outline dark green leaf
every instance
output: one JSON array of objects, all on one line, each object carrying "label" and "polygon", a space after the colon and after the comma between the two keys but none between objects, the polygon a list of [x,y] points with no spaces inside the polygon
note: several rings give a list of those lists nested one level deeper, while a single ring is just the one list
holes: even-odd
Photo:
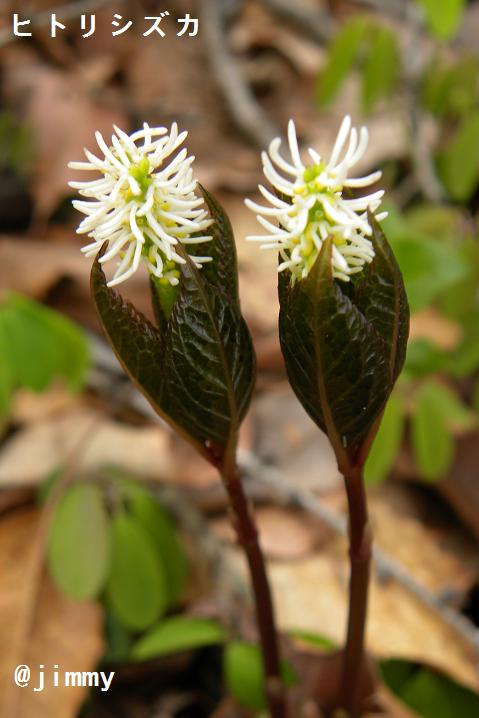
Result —
[{"label": "dark green leaf", "polygon": [[379,26],[373,35],[365,64],[363,68],[362,83],[362,105],[365,113],[371,113],[379,99],[388,99],[396,87],[399,78],[400,56],[395,35],[389,29]]},{"label": "dark green leaf", "polygon": [[53,578],[61,590],[69,596],[78,600],[91,599],[98,595],[105,583],[110,565],[110,528],[100,489],[95,485],[87,483],[79,483],[72,486],[60,500],[55,512],[48,541],[48,565]]},{"label": "dark green leaf", "polygon": [[363,18],[355,18],[345,25],[337,35],[329,48],[327,65],[318,80],[317,89],[317,97],[320,104],[325,106],[333,100],[346,76],[353,66],[361,44],[368,29],[369,23]]},{"label": "dark green leaf", "polygon": [[447,405],[443,402],[444,397],[440,386],[432,380],[423,385],[416,398],[416,404],[411,423],[411,437],[415,458],[422,477],[429,480],[435,480],[441,478],[449,468],[452,462],[454,454],[454,442],[448,427]]},{"label": "dark green leaf", "polygon": [[[266,699],[264,691],[264,674],[261,653],[257,645],[245,642],[235,641],[226,646],[224,657],[224,670],[226,683],[229,693],[242,705],[252,709],[259,710],[266,708]],[[297,677],[292,668],[286,661],[282,663],[282,673],[283,681],[286,686],[294,685],[297,681]]]},{"label": "dark green leaf", "polygon": [[136,660],[146,660],[157,657],[195,649],[224,642],[225,638],[224,629],[214,621],[200,618],[181,616],[175,616],[164,620],[157,626],[153,628],[133,646],[132,655]]},{"label": "dark green leaf", "polygon": [[[159,414],[187,439],[208,459],[220,464],[228,446],[235,442],[239,425],[247,410],[254,382],[255,362],[251,339],[239,307],[235,246],[230,223],[225,213],[212,197],[203,191],[214,223],[210,231],[214,239],[208,246],[208,253],[214,258],[199,271],[186,255],[187,263],[180,266],[182,275],[179,294],[170,317],[163,316],[157,329],[115,292],[107,287],[100,265],[96,260],[92,270],[92,294],[105,331],[122,365]],[[162,312],[160,303],[154,301],[157,314]]]},{"label": "dark green leaf", "polygon": [[403,364],[409,324],[408,306],[401,275],[385,239],[377,224],[373,222],[373,242],[375,257],[358,282],[347,284],[333,279],[331,265],[331,240],[324,242],[318,259],[307,277],[291,285],[286,273],[279,273],[280,339],[290,382],[299,399],[312,418],[328,435],[337,453],[343,448],[354,452],[367,435],[383,408]]},{"label": "dark green leaf", "polygon": [[465,118],[453,139],[441,155],[439,164],[443,180],[451,197],[459,202],[467,202],[471,197],[477,186],[479,179],[479,114],[477,112]]},{"label": "dark green leaf", "polygon": [[389,399],[378,431],[365,465],[365,480],[368,485],[377,484],[386,478],[393,466],[399,451],[404,433],[405,419],[403,404],[399,396],[393,393]]},{"label": "dark green leaf", "polygon": [[112,530],[112,565],[107,587],[108,604],[120,622],[127,628],[135,630],[142,630],[153,624],[164,611],[167,605],[168,593],[163,568],[158,556],[157,551],[148,534],[138,521],[124,514],[119,514],[113,519]]},{"label": "dark green leaf", "polygon": [[384,233],[372,214],[370,212],[368,220],[373,230],[372,241],[375,254],[374,259],[365,269],[357,285],[354,298],[358,308],[362,311],[369,324],[373,326],[376,331],[384,341],[391,382],[395,382],[404,365],[409,331],[409,306],[403,279],[399,266]]}]

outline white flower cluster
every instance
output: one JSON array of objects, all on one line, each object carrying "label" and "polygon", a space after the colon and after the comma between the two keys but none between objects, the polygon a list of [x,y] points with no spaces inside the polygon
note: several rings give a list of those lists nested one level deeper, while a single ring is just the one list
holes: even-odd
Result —
[{"label": "white flower cluster", "polygon": [[[143,129],[129,135],[115,126],[109,147],[100,133],[96,132],[96,140],[104,157],[100,158],[85,149],[87,162],[70,162],[69,167],[75,170],[96,171],[102,174],[103,178],[82,182],[69,182],[70,186],[79,190],[79,194],[94,201],[73,201],[74,207],[87,216],[76,230],[80,234],[86,234],[94,240],[82,249],[86,256],[94,256],[104,244],[108,245],[100,261],[107,262],[115,257],[119,259],[115,274],[107,286],[114,286],[127,279],[138,269],[142,258],[146,261],[149,273],[172,285],[178,284],[180,274],[175,265],[186,261],[175,249],[179,244],[197,244],[210,241],[211,237],[205,232],[211,223],[201,197],[195,194],[196,181],[191,168],[194,157],[188,157],[186,148],[174,154],[187,136],[187,132],[178,133],[177,123],[173,123],[170,132],[164,127],[152,128],[145,123]],[[212,259],[206,256],[191,256],[197,267]]]},{"label": "white flower cluster", "polygon": [[[368,208],[375,214],[385,193],[381,190],[368,195],[355,198],[344,196],[344,188],[361,188],[377,182],[381,175],[380,170],[361,178],[348,178],[349,172],[365,153],[368,142],[368,130],[363,126],[359,133],[351,125],[351,117],[345,116],[328,162],[324,162],[314,149],[308,150],[312,163],[305,165],[301,159],[294,123],[290,120],[288,128],[288,141],[291,160],[284,158],[279,151],[281,139],[277,137],[271,142],[268,153],[262,152],[264,174],[274,189],[274,193],[260,184],[259,190],[271,206],[262,206],[248,199],[245,204],[257,214],[257,219],[267,231],[268,235],[248,236],[249,240],[262,242],[262,248],[278,249],[282,260],[277,271],[290,270],[293,281],[306,277],[315,262],[324,240],[329,236],[333,238],[332,268],[334,277],[347,282],[351,274],[361,271],[365,263],[369,263],[375,254],[369,238],[372,232],[367,215]],[[386,217],[387,212],[374,215],[379,222]]]}]

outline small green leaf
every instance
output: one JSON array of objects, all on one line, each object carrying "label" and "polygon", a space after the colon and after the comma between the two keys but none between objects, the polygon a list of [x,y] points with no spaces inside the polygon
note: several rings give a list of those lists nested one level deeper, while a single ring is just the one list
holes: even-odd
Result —
[{"label": "small green leaf", "polygon": [[[264,689],[264,674],[261,653],[257,645],[245,642],[237,641],[228,644],[225,649],[224,660],[224,671],[227,688],[230,694],[242,705],[250,709],[259,710],[265,709],[267,704]],[[282,678],[285,686],[292,686],[298,681],[297,677],[290,664],[285,661],[282,665]]]},{"label": "small green leaf", "polygon": [[10,407],[11,398],[16,385],[15,366],[15,362],[12,353],[8,329],[5,320],[5,310],[0,306],[0,355],[2,358],[0,365],[0,418],[8,414]]},{"label": "small green leaf", "polygon": [[447,367],[449,358],[447,354],[436,345],[424,338],[421,338],[411,341],[408,345],[404,371],[410,377],[417,378],[425,375],[442,371]]},{"label": "small green leaf", "polygon": [[430,671],[422,670],[411,679],[403,690],[401,697],[404,702],[424,718],[465,718],[479,715],[479,696],[467,688],[453,681],[449,678]]},{"label": "small green leaf", "polygon": [[368,21],[358,16],[345,25],[336,36],[329,48],[327,65],[317,81],[317,98],[320,105],[326,106],[334,99],[348,73],[352,68],[362,42],[369,27]]},{"label": "small green leaf", "polygon": [[447,426],[452,431],[456,430],[463,431],[472,429],[477,423],[477,418],[475,413],[467,406],[461,400],[454,390],[447,386],[431,379],[428,383],[428,391],[430,395],[430,401],[434,402],[437,413],[444,417]]},{"label": "small green leaf", "polygon": [[228,448],[235,442],[239,426],[248,408],[255,379],[255,359],[250,335],[240,311],[238,292],[235,244],[229,219],[213,197],[203,190],[206,202],[214,222],[210,229],[213,239],[208,245],[208,254],[213,258],[199,271],[179,244],[178,251],[183,253],[186,263],[179,266],[182,275],[179,293],[170,316],[166,316],[158,297],[152,297],[158,324],[154,326],[130,304],[123,301],[118,293],[108,288],[98,258],[92,268],[91,283],[92,295],[106,334],[124,368],[158,413],[189,441],[209,460],[220,465]]},{"label": "small green leaf", "polygon": [[404,278],[407,293],[412,313],[431,303],[449,288],[466,278],[471,269],[456,249],[427,236],[411,233],[399,234],[390,242]]},{"label": "small green leaf", "polygon": [[129,499],[128,504],[132,513],[149,535],[162,561],[168,592],[168,605],[174,606],[180,597],[184,589],[187,575],[187,566],[186,557],[178,540],[174,525],[167,513],[151,495],[140,487],[135,487],[134,491],[129,491]]},{"label": "small green leaf", "polygon": [[392,692],[399,696],[403,688],[417,669],[417,664],[405,660],[392,658],[380,662],[379,666],[382,677],[386,685],[390,688]]},{"label": "small green leaf", "polygon": [[423,82],[423,102],[427,110],[435,114],[442,119],[459,119],[475,109],[478,100],[479,78],[479,64],[476,57],[466,55],[453,64],[444,65],[436,57],[427,70]]},{"label": "small green leaf", "polygon": [[423,385],[416,398],[416,405],[411,421],[411,435],[414,454],[418,467],[423,478],[429,480],[436,480],[442,477],[450,467],[454,456],[454,442],[448,427],[447,407],[443,403],[444,396],[438,384],[431,380]]},{"label": "small green leaf", "polygon": [[95,485],[87,483],[79,483],[73,485],[61,498],[56,508],[49,536],[47,558],[49,568],[53,578],[60,589],[69,596],[78,600],[91,599],[98,595],[105,583],[110,565],[110,528],[100,489]]},{"label": "small green leaf", "polygon": [[466,202],[470,199],[476,188],[479,181],[479,113],[476,112],[464,119],[453,139],[439,158],[439,166],[442,178],[451,197],[460,202]]},{"label": "small green leaf", "polygon": [[112,565],[107,587],[108,604],[120,622],[127,628],[134,630],[145,630],[158,619],[167,606],[168,592],[162,565],[149,535],[137,520],[125,514],[119,514],[113,518],[112,529]]},{"label": "small green leaf", "polygon": [[386,684],[406,705],[422,718],[475,718],[479,713],[479,695],[468,688],[454,681],[450,678],[431,669],[403,660],[397,659],[381,662],[381,671]]},{"label": "small green leaf", "polygon": [[320,427],[327,432],[337,454],[343,450],[355,452],[381,412],[403,365],[409,324],[408,306],[401,275],[388,244],[374,218],[370,217],[373,228],[372,240],[376,256],[356,282],[346,283],[333,279],[331,265],[331,241],[325,241],[315,264],[306,278],[293,284],[285,272],[279,274],[280,317],[279,322],[281,344],[290,383],[307,412]]},{"label": "small green leaf", "polygon": [[389,399],[378,431],[365,465],[365,480],[368,485],[373,485],[379,483],[386,478],[393,466],[399,451],[404,433],[405,419],[403,404],[399,396],[393,393]]},{"label": "small green leaf", "polygon": [[365,113],[370,113],[380,99],[386,99],[390,97],[396,86],[399,78],[400,56],[395,35],[388,28],[378,27],[373,35],[365,64],[363,68],[362,81],[362,105]]},{"label": "small green leaf", "polygon": [[418,0],[424,9],[427,22],[431,31],[441,40],[447,40],[452,38],[456,33],[460,24],[466,2],[466,0]]},{"label": "small green leaf", "polygon": [[311,645],[325,652],[330,652],[338,649],[337,644],[325,636],[301,629],[289,630],[288,633],[292,638]]},{"label": "small green leaf", "polygon": [[63,467],[56,467],[47,475],[38,488],[36,499],[38,504],[42,505],[46,504],[51,497],[54,490],[65,471]]},{"label": "small green leaf", "polygon": [[132,657],[137,660],[144,660],[172,654],[184,651],[188,651],[224,642],[226,636],[223,628],[214,621],[200,618],[181,616],[175,616],[164,620],[158,625],[149,630],[132,648]]},{"label": "small green leaf", "polygon": [[111,662],[127,662],[130,657],[131,648],[133,640],[130,632],[121,624],[113,613],[106,611],[104,618],[104,631],[107,645],[105,653],[103,657],[102,662],[106,663]]},{"label": "small green leaf", "polygon": [[0,414],[7,412],[11,395],[16,388],[26,388],[35,391],[44,391],[54,379],[61,376],[72,390],[79,390],[83,385],[89,364],[88,345],[80,329],[64,316],[25,297],[11,293],[0,305],[0,352],[3,359],[0,369]]}]

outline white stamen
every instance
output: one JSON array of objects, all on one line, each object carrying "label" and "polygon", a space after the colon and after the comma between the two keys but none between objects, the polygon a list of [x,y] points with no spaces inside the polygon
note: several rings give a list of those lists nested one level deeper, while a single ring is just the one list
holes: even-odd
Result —
[{"label": "white stamen", "polygon": [[[343,187],[360,188],[369,186],[380,180],[381,172],[377,171],[363,177],[347,177],[352,168],[364,155],[368,141],[368,131],[364,126],[358,131],[352,127],[349,114],[342,122],[328,164],[324,163],[313,147],[307,151],[314,164],[304,165],[301,159],[293,120],[288,125],[289,157],[285,158],[280,153],[281,139],[276,137],[270,144],[268,153],[262,152],[263,172],[277,194],[259,184],[259,191],[270,206],[261,205],[249,199],[245,200],[247,207],[257,214],[257,220],[270,234],[247,236],[248,240],[262,242],[262,247],[279,250],[282,261],[277,271],[291,271],[293,281],[305,278],[314,263],[326,238],[333,237],[332,260],[333,277],[348,282],[350,275],[362,270],[375,256],[370,237],[372,233],[367,211],[377,212],[385,191],[380,190],[362,197],[347,198],[343,196]],[[388,215],[380,211],[375,217],[379,222]]]},{"label": "white stamen", "polygon": [[[91,201],[73,200],[74,207],[86,215],[76,232],[86,234],[94,240],[80,250],[87,256],[95,255],[106,243],[107,249],[101,259],[103,264],[117,257],[119,261],[115,273],[108,286],[115,286],[136,273],[143,257],[150,272],[174,285],[178,284],[178,272],[174,265],[185,263],[185,259],[172,249],[177,244],[196,244],[211,241],[212,237],[205,232],[213,223],[203,205],[203,199],[195,193],[196,185],[191,166],[195,157],[188,157],[186,148],[176,152],[187,136],[187,132],[179,133],[177,124],[173,123],[169,133],[165,127],[151,128],[145,122],[143,128],[129,135],[115,125],[110,148],[98,131],[95,136],[104,157],[100,159],[88,150],[84,150],[88,162],[71,162],[68,166],[75,170],[101,172],[103,176],[89,181],[68,183]],[[212,258],[206,257],[191,257],[198,267]]]}]

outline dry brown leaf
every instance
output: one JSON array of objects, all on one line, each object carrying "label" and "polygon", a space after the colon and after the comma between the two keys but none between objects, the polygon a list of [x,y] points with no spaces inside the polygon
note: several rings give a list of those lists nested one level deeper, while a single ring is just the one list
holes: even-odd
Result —
[{"label": "dry brown leaf", "polygon": [[[310,517],[305,517],[303,513],[289,508],[285,509],[277,507],[264,507],[255,510],[255,518],[258,528],[261,546],[264,552],[272,559],[289,560],[306,556],[312,553],[319,545],[323,543],[328,533],[327,529]],[[234,533],[230,521],[224,517],[211,522],[212,528],[220,538],[234,541]]]},{"label": "dry brown leaf", "polygon": [[415,313],[411,317],[410,333],[409,340],[422,339],[427,339],[440,348],[444,350],[453,350],[457,348],[463,336],[463,332],[459,324],[443,316],[439,311],[432,307],[430,307]]},{"label": "dry brown leaf", "polygon": [[[380,657],[398,657],[429,664],[476,690],[479,686],[479,679],[475,658],[457,633],[395,581],[381,582],[373,575],[367,634],[369,651]],[[328,637],[340,645],[344,639],[346,620],[349,571],[346,540],[334,535],[329,542],[313,555],[303,559],[269,563],[269,574],[272,581],[279,624],[284,629],[303,629]],[[440,542],[437,530],[430,529],[419,520],[405,514],[396,489],[392,495],[378,494],[372,502],[372,519],[378,546],[384,547],[392,558],[397,558],[424,587],[432,591],[451,590],[461,595],[474,580],[477,573],[477,561],[469,550],[456,551],[445,541]],[[245,571],[242,559],[235,553],[237,560]]]},{"label": "dry brown leaf", "polygon": [[4,91],[9,104],[17,109],[34,133],[35,158],[33,169],[33,190],[36,206],[37,219],[47,219],[60,200],[72,192],[67,184],[74,174],[67,166],[69,161],[83,159],[83,146],[94,150],[95,143],[94,134],[96,130],[108,136],[112,134],[112,125],[115,123],[123,127],[127,126],[124,114],[101,104],[101,96],[94,99],[79,78],[72,73],[39,63],[38,57],[32,57],[28,52],[10,47],[4,61],[5,83]]},{"label": "dry brown leaf", "polygon": [[343,484],[330,443],[324,434],[320,432],[301,406],[289,385],[285,382],[275,387],[257,398],[252,407],[253,416],[257,427],[256,436],[256,452],[263,461],[281,470],[291,483],[298,487],[316,489],[323,491],[333,491]]},{"label": "dry brown leaf", "polygon": [[113,421],[88,408],[76,408],[30,425],[19,431],[5,443],[0,458],[0,487],[24,486],[35,485],[45,479],[54,469],[65,465],[80,448],[76,469],[80,471],[90,471],[106,465],[116,465],[135,476],[146,477],[169,477],[173,474],[168,432],[160,427],[133,427]]},{"label": "dry brown leaf", "polygon": [[[3,518],[0,524],[0,573],[2,580],[0,595],[0,630],[2,649],[0,672],[2,683],[0,691],[0,715],[10,718],[74,718],[85,696],[85,688],[45,686],[44,692],[34,692],[33,687],[39,687],[39,666],[44,665],[46,674],[56,665],[63,671],[92,671],[102,654],[101,625],[101,608],[95,604],[73,602],[57,592],[43,572],[41,540],[37,541],[40,523],[40,512],[35,509],[18,510]],[[31,684],[23,689],[16,686],[12,677],[15,667],[24,664],[31,668]]]},{"label": "dry brown leaf", "polygon": [[90,265],[79,252],[79,246],[61,244],[52,244],[42,241],[26,239],[19,240],[13,237],[2,236],[0,243],[0,286],[4,289],[9,289],[24,293],[37,298],[42,298],[62,277],[70,277],[87,287],[89,279]]}]

